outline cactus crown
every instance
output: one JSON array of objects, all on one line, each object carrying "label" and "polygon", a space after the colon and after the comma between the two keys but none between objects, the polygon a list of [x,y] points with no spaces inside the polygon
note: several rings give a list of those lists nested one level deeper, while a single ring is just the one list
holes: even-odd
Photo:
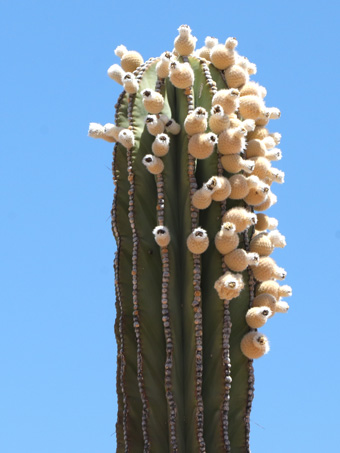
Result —
[{"label": "cactus crown", "polygon": [[[174,43],[175,50],[143,62],[140,54],[121,45],[114,51],[123,64],[110,66],[109,76],[125,87],[116,104],[115,124],[103,126],[91,122],[89,136],[116,142],[113,153],[114,201],[112,211],[112,228],[117,244],[115,263],[118,358],[117,385],[118,397],[117,452],[145,451],[198,452],[249,451],[250,413],[254,390],[253,361],[269,351],[268,339],[255,326],[278,312],[287,312],[287,304],[279,301],[281,296],[291,295],[291,288],[276,283],[287,274],[270,258],[248,251],[257,220],[256,213],[270,208],[277,200],[270,188],[275,182],[283,183],[285,174],[270,165],[278,151],[270,152],[280,141],[281,135],[267,130],[267,121],[280,117],[280,110],[264,106],[265,88],[248,80],[257,67],[236,52],[237,38],[229,38],[221,45],[216,38],[207,37],[203,48],[195,52],[196,39],[188,25],[181,25]],[[259,226],[264,233],[277,226],[277,220],[259,214]],[[254,139],[263,140],[263,145],[246,160],[247,143]],[[259,293],[269,296],[259,298],[261,316],[247,313]],[[284,237],[273,231],[269,236],[277,246],[285,245]],[[235,184],[242,184],[242,190],[236,191]],[[241,174],[238,182],[231,176]]]}]

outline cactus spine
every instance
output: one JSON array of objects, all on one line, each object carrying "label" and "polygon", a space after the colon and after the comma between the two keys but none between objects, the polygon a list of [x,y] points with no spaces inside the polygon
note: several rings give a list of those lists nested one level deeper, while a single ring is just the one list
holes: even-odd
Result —
[{"label": "cactus spine", "polygon": [[[287,312],[288,306],[280,297],[292,294],[290,287],[278,285],[276,278],[283,279],[286,273],[268,256],[275,247],[285,246],[284,236],[276,231],[277,221],[261,213],[257,232],[255,211],[263,211],[277,201],[270,188],[273,182],[283,182],[283,173],[271,166],[271,160],[280,158],[282,153],[274,148],[280,142],[280,133],[270,133],[266,127],[270,119],[279,118],[279,109],[265,107],[266,89],[248,80],[257,67],[235,51],[237,40],[229,37],[224,45],[208,37],[204,48],[195,51],[196,40],[189,27],[182,25],[173,50],[143,63],[140,54],[120,46],[115,51],[122,60],[122,68],[115,64],[108,70],[109,76],[125,87],[116,104],[115,123],[102,126],[91,122],[89,136],[115,142],[113,154],[113,175],[115,190],[112,212],[112,228],[117,244],[115,260],[116,320],[115,329],[118,346],[117,388],[118,397],[117,452],[249,452],[250,414],[254,391],[253,359],[269,351],[268,338],[255,328],[277,312]],[[253,270],[261,263],[261,283],[255,280]],[[251,153],[247,153],[247,143],[251,141]],[[262,275],[268,275],[268,281],[262,279]]]}]

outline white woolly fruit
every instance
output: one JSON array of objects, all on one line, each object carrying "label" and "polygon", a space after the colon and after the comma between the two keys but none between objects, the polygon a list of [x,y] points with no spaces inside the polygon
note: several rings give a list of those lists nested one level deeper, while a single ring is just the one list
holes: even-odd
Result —
[{"label": "white woolly fruit", "polygon": [[[254,345],[257,345],[257,343],[264,344],[265,344],[265,352],[263,353],[267,354],[269,352],[270,348],[269,343],[267,337],[259,332],[256,332],[256,335],[254,335],[253,340]],[[265,341],[265,343],[262,343],[260,337],[264,337]]]},{"label": "white woolly fruit", "polygon": [[[192,35],[192,31],[190,27],[190,26],[186,25],[181,25],[178,29],[179,35],[183,38],[187,38],[191,40],[196,44],[197,40],[197,38],[196,37]],[[175,42],[176,44],[176,41]]]},{"label": "white woolly fruit", "polygon": [[173,56],[171,52],[167,51],[161,54],[160,61],[156,64],[156,68],[157,76],[160,78],[166,78],[169,76],[170,64],[171,61]]},{"label": "white woolly fruit", "polygon": [[275,168],[273,168],[269,171],[271,172],[271,176],[270,178],[274,181],[281,184],[285,182],[284,181],[285,173],[282,171]]},{"label": "white woolly fruit", "polygon": [[118,140],[118,138],[120,131],[124,129],[124,128],[116,126],[115,124],[110,123],[106,123],[104,126],[104,133],[108,136],[113,137],[117,142]]},{"label": "white woolly fruit", "polygon": [[159,116],[159,118],[164,124],[165,126],[170,120],[170,118],[165,114],[161,113]]},{"label": "white woolly fruit", "polygon": [[154,228],[152,232],[154,235],[155,240],[158,245],[162,247],[166,247],[170,242],[170,234],[168,228],[164,226],[158,226]]},{"label": "white woolly fruit", "polygon": [[291,286],[287,285],[282,285],[280,288],[280,295],[282,295],[284,297],[288,297],[292,296],[292,290]]},{"label": "white woolly fruit", "polygon": [[249,221],[250,221],[252,225],[256,225],[257,221],[257,217],[255,213],[249,212],[247,212]]},{"label": "white woolly fruit", "polygon": [[207,36],[205,39],[205,46],[209,49],[213,48],[214,46],[218,44],[218,39],[210,36]]},{"label": "white woolly fruit", "polygon": [[232,222],[235,226],[238,233],[244,231],[252,225],[255,225],[257,222],[257,217],[255,213],[248,211],[242,207],[235,207],[226,211],[222,219],[223,222]]},{"label": "white woolly fruit", "polygon": [[245,179],[247,179],[248,187],[251,188],[256,188],[260,183],[260,179],[255,175],[250,175],[250,176]]},{"label": "white woolly fruit", "polygon": [[251,160],[247,160],[243,159],[243,161],[241,163],[242,169],[247,173],[251,173],[254,169],[255,167],[255,163],[252,161]]},{"label": "white woolly fruit", "polygon": [[211,183],[216,185],[215,186],[215,190],[212,194],[212,199],[215,201],[223,201],[227,199],[230,195],[232,190],[232,187],[229,181],[226,177],[222,176],[215,176],[211,178],[210,179]]},{"label": "white woolly fruit", "polygon": [[93,123],[93,122],[89,124],[88,136],[92,137],[91,138],[100,139],[107,140],[105,141],[111,142],[118,141],[111,137],[106,135],[105,131],[105,127],[98,123]]},{"label": "white woolly fruit", "polygon": [[289,309],[289,304],[286,302],[280,299],[280,300],[276,302],[275,307],[275,313],[287,313]]},{"label": "white woolly fruit", "polygon": [[148,114],[145,120],[145,121],[148,131],[151,135],[157,136],[158,134],[162,134],[164,131],[165,126],[163,122],[155,115]]},{"label": "white woolly fruit", "polygon": [[265,181],[260,180],[257,186],[257,189],[263,192],[264,193],[269,193],[270,187],[269,185],[264,182]]},{"label": "white woolly fruit", "polygon": [[256,266],[260,263],[259,262],[260,257],[258,253],[254,252],[248,252],[247,255],[247,259],[248,265],[255,266]]},{"label": "white woolly fruit", "polygon": [[220,231],[222,236],[232,236],[236,231],[236,227],[234,223],[227,221],[221,225],[221,227]]},{"label": "white woolly fruit", "polygon": [[92,122],[89,125],[88,135],[93,138],[100,138],[100,135],[104,134],[104,126],[100,125],[102,124]]},{"label": "white woolly fruit", "polygon": [[183,89],[188,88],[193,85],[194,81],[194,72],[189,62],[180,63],[179,61],[172,61],[170,64],[170,80],[173,85],[178,88]]},{"label": "white woolly fruit", "polygon": [[151,89],[147,88],[148,89],[144,89],[141,94],[142,94],[143,98],[148,98],[152,99],[152,97],[155,97],[153,96],[160,94],[155,91]]},{"label": "white woolly fruit", "polygon": [[272,310],[269,307],[265,306],[261,306],[257,307],[257,306],[249,309],[246,314],[246,321],[250,328],[256,329],[263,326],[267,321],[273,314]]},{"label": "white woolly fruit", "polygon": [[209,237],[207,235],[207,231],[200,227],[196,227],[191,234],[193,234],[197,239],[197,241],[202,242],[205,238]]},{"label": "white woolly fruit", "polygon": [[273,138],[275,142],[276,146],[277,145],[280,143],[282,136],[280,133],[276,132],[272,133],[268,135]]},{"label": "white woolly fruit", "polygon": [[279,119],[281,115],[280,109],[273,107],[265,109],[268,114],[269,112],[269,118],[272,119]]},{"label": "white woolly fruit", "polygon": [[253,75],[257,73],[257,68],[255,63],[250,62],[248,58],[246,57],[241,57],[241,61],[238,64],[244,68],[245,69],[246,69],[249,75]]},{"label": "white woolly fruit", "polygon": [[235,128],[235,132],[234,133],[235,135],[240,137],[244,137],[246,136],[248,131],[247,130],[243,123],[241,125]]},{"label": "white woolly fruit", "polygon": [[181,130],[181,126],[175,120],[171,119],[166,125],[166,130],[174,135],[178,135],[179,134]]},{"label": "white woolly fruit", "polygon": [[221,162],[223,167],[227,172],[232,173],[238,173],[242,170],[246,172],[247,173],[252,173],[255,167],[255,162],[251,160],[246,160],[241,157],[240,154],[231,154],[227,155],[223,155],[221,159]]},{"label": "white woolly fruit", "polygon": [[185,25],[181,25],[178,29],[179,34],[185,36],[186,36],[190,35],[192,31],[189,25],[183,24]]},{"label": "white woolly fruit", "polygon": [[224,111],[223,107],[219,104],[217,104],[213,106],[212,107],[210,111],[209,124],[210,129],[214,132],[214,133],[219,134],[221,133],[230,126],[230,122],[229,117]]},{"label": "white woolly fruit", "polygon": [[271,192],[269,195],[270,200],[271,198],[271,206],[272,206],[277,203],[277,196],[273,193]]},{"label": "white woolly fruit", "polygon": [[255,120],[249,119],[247,119],[242,122],[242,126],[249,132],[250,131],[254,131],[255,127],[256,127]]},{"label": "white woolly fruit", "polygon": [[267,94],[267,92],[266,88],[253,81],[249,81],[246,85],[245,84],[241,90],[241,96],[252,94],[257,96],[263,99]]},{"label": "white woolly fruit", "polygon": [[188,148],[188,152],[194,157],[198,159],[205,159],[209,157],[212,153],[214,149],[214,145],[218,143],[218,138],[216,134],[210,132],[208,133],[195,134],[189,139]]},{"label": "white woolly fruit", "polygon": [[164,156],[168,153],[169,149],[170,142],[170,138],[167,134],[161,133],[156,136],[154,141],[152,145],[152,150],[155,155],[159,157],[163,157]]},{"label": "white woolly fruit", "polygon": [[255,330],[256,331],[251,331],[244,335],[241,341],[240,346],[242,352],[247,358],[252,359],[257,359],[268,353],[270,349],[268,339],[266,336]]},{"label": "white woolly fruit", "polygon": [[277,148],[273,148],[273,149],[267,151],[265,155],[265,157],[269,160],[274,161],[278,161],[282,159],[282,154],[281,150]]},{"label": "white woolly fruit", "polygon": [[[257,67],[255,63],[252,63],[250,61],[247,67],[247,70],[249,75],[253,75],[257,73]],[[262,97],[264,97],[263,95]]]},{"label": "white woolly fruit", "polygon": [[286,278],[287,274],[286,270],[284,268],[276,266],[275,268],[274,275],[275,278],[282,281],[283,280]]},{"label": "white woolly fruit", "polygon": [[237,39],[234,37],[228,37],[226,41],[225,42],[225,47],[231,50],[233,50],[237,47],[238,43]]},{"label": "white woolly fruit", "polygon": [[117,57],[122,58],[124,54],[128,51],[126,47],[127,46],[122,45],[118,45],[120,46],[117,46],[114,52],[116,56],[119,56]]},{"label": "white woolly fruit", "polygon": [[236,61],[236,64],[244,69],[247,73],[248,77],[247,78],[247,82],[249,79],[249,75],[256,74],[257,70],[256,66],[255,64],[250,62],[248,58],[239,55]]},{"label": "white woolly fruit", "polygon": [[277,197],[273,192],[269,191],[268,197],[266,201],[265,202],[261,204],[256,206],[255,209],[259,211],[264,210],[265,210],[271,207],[275,204],[277,203]]},{"label": "white woolly fruit", "polygon": [[156,114],[160,113],[164,106],[164,99],[161,93],[155,91],[151,89],[147,88],[148,89],[144,89],[142,92],[141,91],[143,104],[148,113]]},{"label": "white woolly fruit", "polygon": [[230,128],[224,131],[219,136],[219,144],[218,148],[220,153],[224,155],[229,155],[238,154],[245,150],[246,146],[246,141],[245,137],[247,133],[246,129],[241,125],[237,127]]},{"label": "white woolly fruit", "polygon": [[113,64],[108,68],[107,73],[110,78],[115,81],[121,85],[123,85],[123,78],[125,74],[125,72],[121,67],[121,66],[117,64]]},{"label": "white woolly fruit", "polygon": [[275,247],[284,248],[286,245],[286,241],[285,236],[281,234],[278,230],[273,230],[268,233],[268,236],[270,240]]},{"label": "white woolly fruit", "polygon": [[194,254],[199,254],[204,253],[207,249],[209,245],[209,239],[206,230],[200,227],[196,227],[188,237],[187,240],[187,246],[190,252]]},{"label": "white woolly fruit", "polygon": [[208,114],[206,110],[202,107],[198,107],[192,111],[192,114],[198,118],[208,118]]},{"label": "white woolly fruit", "polygon": [[146,167],[149,172],[153,174],[158,174],[162,172],[164,168],[164,165],[162,160],[158,157],[151,154],[146,154],[142,160],[142,162]]},{"label": "white woolly fruit", "polygon": [[211,116],[212,115],[215,115],[221,117],[222,119],[225,115],[223,108],[220,104],[215,104],[217,105],[213,105],[210,111]]},{"label": "white woolly fruit", "polygon": [[265,145],[268,151],[269,150],[270,150],[276,146],[277,144],[275,140],[272,136],[268,135],[267,137],[264,137],[262,141]]},{"label": "white woolly fruit", "polygon": [[222,276],[223,284],[224,287],[236,290],[242,287],[242,279],[240,274],[233,274],[229,272],[227,272]]},{"label": "white woolly fruit", "polygon": [[207,127],[207,122],[208,114],[206,110],[202,107],[197,107],[197,108],[188,114],[185,119],[184,123],[184,127],[188,135],[193,135],[197,133],[204,133]]},{"label": "white woolly fruit", "polygon": [[165,127],[166,131],[174,135],[178,135],[179,134],[181,130],[181,126],[173,119],[171,119],[164,114],[160,114],[159,118],[165,125]]},{"label": "white woolly fruit", "polygon": [[268,217],[267,222],[268,220],[268,228],[269,230],[273,230],[277,228],[278,226],[278,220],[276,218],[272,217]]},{"label": "white woolly fruit", "polygon": [[221,178],[214,176],[212,176],[204,185],[211,193],[212,194],[218,190],[219,190],[222,188],[223,182]]},{"label": "white woolly fruit", "polygon": [[239,281],[233,274],[228,272],[225,276],[224,281],[224,286],[227,286],[231,288],[235,288],[235,289],[239,287],[240,285]]},{"label": "white woolly fruit", "polygon": [[259,86],[260,96],[263,98],[265,98],[267,94],[267,90],[264,86],[260,85]]},{"label": "white woolly fruit", "polygon": [[239,90],[235,88],[229,89],[221,89],[215,93],[212,99],[212,106],[216,105],[220,105],[223,107],[224,113],[230,115],[234,112],[239,109],[239,98],[240,94]]},{"label": "white woolly fruit", "polygon": [[170,51],[166,51],[162,53],[160,59],[161,57],[161,61],[163,61],[165,63],[170,63],[171,59],[172,61],[173,56],[171,52]]},{"label": "white woolly fruit", "polygon": [[128,149],[134,146],[134,135],[132,131],[128,129],[123,129],[119,132],[118,137],[118,142]]},{"label": "white woolly fruit", "polygon": [[242,274],[233,274],[228,271],[223,275],[215,282],[214,287],[218,294],[221,299],[225,299],[230,300],[238,296],[244,287],[244,283],[243,281]]},{"label": "white woolly fruit", "polygon": [[137,93],[139,86],[138,82],[136,78],[133,73],[129,72],[126,72],[123,78],[123,84],[125,91],[131,94]]},{"label": "white woolly fruit", "polygon": [[194,207],[200,210],[202,210],[208,208],[211,204],[212,200],[211,193],[210,189],[206,187],[205,183],[200,190],[195,191],[192,197],[192,203]]}]

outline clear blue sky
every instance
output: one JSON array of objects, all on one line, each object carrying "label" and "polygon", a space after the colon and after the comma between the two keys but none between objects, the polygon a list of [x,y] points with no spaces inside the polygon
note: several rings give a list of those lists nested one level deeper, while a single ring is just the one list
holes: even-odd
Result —
[{"label": "clear blue sky", "polygon": [[2,453],[107,453],[115,451],[115,394],[114,281],[112,266],[115,248],[109,221],[113,190],[111,171],[111,145],[87,138],[88,122],[113,122],[114,105],[121,88],[106,76],[107,67],[118,61],[113,49],[120,44],[140,51],[146,59],[171,48],[179,25],[188,22],[202,46],[206,34],[223,40],[230,35],[238,37],[240,52],[258,65],[256,79],[268,89],[267,104],[281,108],[282,118],[271,126],[283,135],[281,146],[285,158],[276,165],[286,172],[286,184],[275,188],[280,201],[270,212],[280,220],[279,229],[287,238],[288,247],[275,253],[279,264],[288,270],[287,283],[294,287],[289,315],[276,315],[265,330],[271,342],[271,352],[255,364],[256,377],[251,439],[253,453],[333,452],[338,449],[339,409],[339,250],[340,246],[339,175],[340,160],[337,140],[339,101],[339,51],[336,47],[339,11],[336,1],[242,1],[229,4],[225,1],[124,2],[77,0],[0,0],[1,89],[0,128],[1,233],[0,340],[1,347],[0,398],[0,449]]}]

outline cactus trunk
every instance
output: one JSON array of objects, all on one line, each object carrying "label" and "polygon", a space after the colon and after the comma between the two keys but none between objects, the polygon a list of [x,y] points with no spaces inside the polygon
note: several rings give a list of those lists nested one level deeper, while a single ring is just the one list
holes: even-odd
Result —
[{"label": "cactus trunk", "polygon": [[[159,58],[147,60],[133,72],[139,89],[121,93],[116,106],[115,127],[133,134],[133,142],[128,144],[120,136],[114,138],[113,173],[115,192],[112,214],[112,227],[117,245],[115,261],[116,319],[115,329],[118,346],[117,387],[118,398],[117,452],[249,452],[249,421],[254,388],[253,359],[241,351],[240,344],[246,334],[252,331],[246,321],[246,315],[254,300],[256,283],[251,268],[242,271],[243,288],[239,295],[224,299],[214,287],[218,279],[229,272],[222,255],[214,246],[214,238],[221,228],[223,216],[234,207],[243,207],[248,212],[255,211],[243,198],[215,200],[205,209],[199,209],[192,204],[195,192],[214,176],[229,178],[233,175],[223,168],[221,153],[215,151],[205,158],[196,158],[188,152],[190,136],[183,125],[197,106],[210,113],[213,97],[218,91],[228,89],[224,72],[199,55],[182,55],[177,58],[177,64],[189,63],[195,80],[185,88],[177,88],[178,83],[170,77],[159,78]],[[155,137],[147,129],[145,119],[154,107],[145,100],[145,90],[161,94],[165,104],[156,114],[157,120],[161,119],[170,138],[169,151],[163,157],[142,160],[151,153]],[[211,241],[204,254],[191,249],[187,238],[199,227]],[[254,227],[249,225],[239,233],[239,248],[249,251]],[[230,115],[230,121],[242,123],[243,117]],[[172,133],[175,123],[181,126],[179,133]],[[155,226],[161,229],[159,239],[155,238]],[[154,160],[162,170],[152,171]],[[110,137],[104,127],[101,138]],[[164,241],[169,231],[171,241]]]}]

